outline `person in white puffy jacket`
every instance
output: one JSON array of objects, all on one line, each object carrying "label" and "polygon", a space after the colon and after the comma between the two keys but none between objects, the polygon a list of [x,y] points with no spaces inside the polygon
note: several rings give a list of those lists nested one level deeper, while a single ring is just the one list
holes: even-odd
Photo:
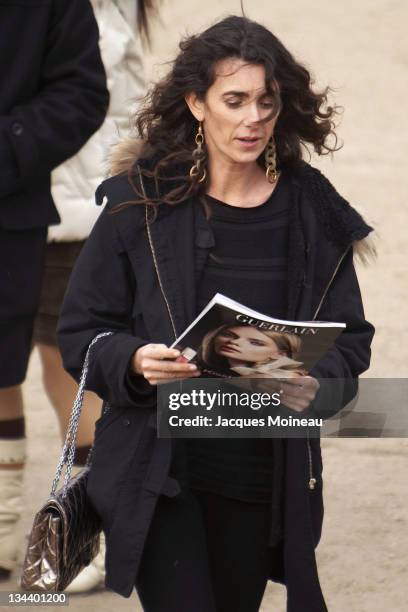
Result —
[{"label": "person in white puffy jacket", "polygon": [[145,84],[141,38],[137,26],[137,0],[91,0],[99,28],[101,53],[107,75],[107,82],[110,95],[110,103],[107,116],[101,128],[88,141],[78,154],[54,170],[52,174],[52,194],[61,217],[61,224],[49,227],[48,242],[68,242],[86,239],[101,209],[94,205],[95,190],[106,173],[107,156],[111,145],[126,135],[129,128],[129,114],[137,107],[137,99],[145,94]]},{"label": "person in white puffy jacket", "polygon": [[[87,142],[79,152],[52,172],[52,195],[61,218],[61,224],[49,227],[46,259],[39,310],[34,329],[34,341],[39,350],[42,365],[44,387],[58,417],[62,439],[64,440],[77,388],[76,382],[64,371],[56,340],[56,325],[64,294],[73,265],[100,212],[94,201],[95,190],[106,175],[109,152],[111,145],[126,136],[129,128],[129,115],[136,110],[139,101],[146,93],[143,65],[143,37],[148,40],[148,20],[158,0],[91,0],[100,33],[99,43],[103,62],[105,67],[110,98],[109,110],[102,126]],[[101,415],[101,401],[96,395],[86,392],[77,438],[74,473],[83,467],[93,440],[95,420]],[[101,536],[101,549],[94,561],[81,572],[68,588],[70,592],[87,591],[104,583],[104,542]],[[14,535],[21,509],[21,494],[15,494],[13,499],[2,500],[13,512],[14,520],[8,524]],[[22,493],[22,470],[15,474],[19,479],[19,489]],[[15,442],[19,444],[26,441],[22,439]]]}]

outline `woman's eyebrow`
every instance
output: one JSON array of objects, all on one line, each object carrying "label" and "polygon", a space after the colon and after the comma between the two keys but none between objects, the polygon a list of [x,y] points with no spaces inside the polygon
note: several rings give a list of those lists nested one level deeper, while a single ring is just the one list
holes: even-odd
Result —
[{"label": "woman's eyebrow", "polygon": [[248,97],[249,95],[249,93],[248,92],[229,90],[231,91],[228,91],[223,93],[223,97],[233,95],[233,96],[242,97]]},{"label": "woman's eyebrow", "polygon": [[[234,96],[242,98],[246,98],[250,97],[251,93],[251,92],[246,91],[230,90],[229,91],[222,93],[223,97],[230,96]],[[270,93],[265,90],[264,90],[259,93],[258,97],[262,97],[266,96],[271,95]]]}]

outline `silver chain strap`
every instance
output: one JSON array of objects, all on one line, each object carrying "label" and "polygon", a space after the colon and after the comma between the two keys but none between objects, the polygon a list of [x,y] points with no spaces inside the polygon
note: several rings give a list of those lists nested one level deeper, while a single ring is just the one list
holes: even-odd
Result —
[{"label": "silver chain strap", "polygon": [[76,437],[82,408],[86,381],[89,365],[89,356],[91,348],[100,338],[113,335],[113,332],[104,332],[97,335],[90,343],[85,357],[77,394],[74,402],[67,433],[59,462],[57,466],[51,489],[51,496],[54,496],[59,482],[64,465],[66,464],[66,470],[64,479],[63,492],[62,494],[65,498],[68,482],[69,482],[74,461]]}]

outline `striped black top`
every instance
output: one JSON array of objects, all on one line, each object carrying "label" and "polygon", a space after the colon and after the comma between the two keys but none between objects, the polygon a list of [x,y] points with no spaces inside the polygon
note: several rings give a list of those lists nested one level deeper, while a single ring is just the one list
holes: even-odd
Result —
[{"label": "striped black top", "polygon": [[[289,182],[283,172],[272,194],[263,204],[249,208],[235,207],[206,195],[210,211],[210,222],[215,238],[215,244],[209,255],[201,277],[198,282],[198,314],[214,295],[219,292],[265,314],[278,318],[284,318],[286,314],[287,296],[287,264],[290,197]],[[187,475],[187,481],[190,487],[206,490],[226,496],[251,502],[270,503],[273,493],[273,484],[276,480],[276,469],[282,469],[276,465],[275,441],[271,439],[196,438],[184,440],[187,453],[183,462]]]},{"label": "striped black top", "polygon": [[198,292],[198,314],[217,292],[221,293],[267,315],[277,318],[284,318],[286,311],[287,256],[288,248],[289,206],[289,186],[283,173],[272,194],[266,202],[255,207],[245,208],[228,205],[210,196],[206,196],[211,212],[210,222],[215,238],[215,245],[211,252],[199,283]]}]

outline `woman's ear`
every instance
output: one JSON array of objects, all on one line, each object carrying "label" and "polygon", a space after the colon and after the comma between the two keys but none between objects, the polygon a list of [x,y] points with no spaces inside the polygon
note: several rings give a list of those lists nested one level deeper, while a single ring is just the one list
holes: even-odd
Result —
[{"label": "woman's ear", "polygon": [[186,103],[196,120],[200,122],[204,120],[204,104],[197,96],[194,92],[189,92],[185,97]]}]

